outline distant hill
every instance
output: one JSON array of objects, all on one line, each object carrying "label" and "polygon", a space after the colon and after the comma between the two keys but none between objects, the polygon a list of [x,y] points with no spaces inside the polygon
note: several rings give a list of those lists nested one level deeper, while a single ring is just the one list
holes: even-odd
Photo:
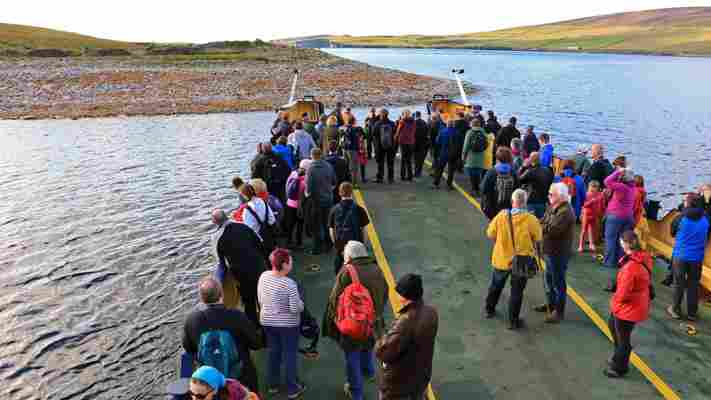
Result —
[{"label": "distant hill", "polygon": [[143,47],[141,44],[102,39],[74,33],[30,26],[6,24],[0,23],[0,50],[14,50],[22,52],[38,49],[57,49],[77,52],[87,48],[118,49],[129,49]]},{"label": "distant hill", "polygon": [[[554,50],[632,53],[652,53],[682,55],[711,55],[711,7],[689,7],[652,10],[597,16],[542,25],[521,27],[488,32],[437,36],[414,35],[400,36],[322,36],[305,38],[309,40],[317,39],[326,40],[332,45],[338,47],[411,47],[434,48],[477,48],[535,50]],[[291,38],[289,43],[298,45],[302,42],[297,38]]]}]

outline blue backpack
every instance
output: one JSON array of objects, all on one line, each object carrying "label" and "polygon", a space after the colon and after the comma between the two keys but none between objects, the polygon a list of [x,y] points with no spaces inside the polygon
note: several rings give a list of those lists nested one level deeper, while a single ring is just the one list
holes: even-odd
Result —
[{"label": "blue backpack", "polygon": [[219,370],[225,377],[237,379],[240,377],[243,364],[231,333],[225,330],[214,330],[201,333],[198,350],[198,363],[202,366],[210,366]]}]

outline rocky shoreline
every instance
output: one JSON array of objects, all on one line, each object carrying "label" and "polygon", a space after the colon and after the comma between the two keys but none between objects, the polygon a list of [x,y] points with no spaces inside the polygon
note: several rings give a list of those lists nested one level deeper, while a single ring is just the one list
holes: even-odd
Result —
[{"label": "rocky shoreline", "polygon": [[[0,58],[0,119],[50,119],[145,115],[161,115],[272,110],[288,101],[293,68],[302,71],[296,96],[312,95],[330,108],[338,101],[353,106],[385,106],[424,103],[435,93],[457,95],[456,85],[451,81],[376,67],[330,55],[319,50],[272,48],[267,50],[217,55],[191,55],[119,57],[31,58]],[[467,90],[470,94],[474,89],[468,86]]]}]

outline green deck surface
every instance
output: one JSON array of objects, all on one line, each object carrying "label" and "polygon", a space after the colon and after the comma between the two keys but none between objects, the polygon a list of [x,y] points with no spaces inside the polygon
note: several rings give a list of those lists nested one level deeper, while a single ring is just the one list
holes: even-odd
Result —
[{"label": "green deck surface", "polygon": [[[611,380],[601,373],[612,350],[611,343],[583,311],[569,298],[565,321],[559,325],[544,324],[542,315],[529,310],[545,300],[541,277],[530,280],[525,293],[522,314],[527,326],[521,331],[508,331],[505,317],[508,299],[508,288],[504,292],[497,309],[499,316],[492,320],[483,319],[482,310],[491,272],[490,260],[492,244],[485,236],[486,218],[458,192],[430,189],[431,178],[425,176],[416,183],[397,182],[393,185],[368,183],[362,192],[389,265],[396,278],[408,272],[422,273],[425,285],[425,299],[438,308],[440,320],[434,363],[433,389],[437,399],[646,399],[663,398],[656,389],[635,367],[623,380]],[[633,334],[633,349],[661,379],[682,399],[711,399],[711,308],[700,306],[701,322],[696,323],[699,333],[692,338],[679,328],[679,322],[667,318],[664,309],[671,299],[672,290],[656,284],[657,293],[650,319],[637,327]],[[322,338],[319,344],[320,358],[316,361],[300,358],[300,377],[309,387],[304,399],[345,398],[342,389],[345,378],[344,357],[338,346],[329,339]],[[296,251],[293,277],[305,287],[307,306],[320,321],[333,281],[332,254],[314,257]],[[568,282],[603,319],[607,320],[609,294],[601,290],[610,273],[586,255],[575,255],[569,266]],[[366,399],[377,400],[375,383],[366,384]],[[257,356],[262,374],[260,382],[265,385],[264,352]],[[654,282],[660,281],[664,273],[664,265],[657,263]],[[321,264],[322,271],[316,273],[303,271],[311,263]],[[393,317],[389,307],[386,317],[389,324]],[[271,398],[286,398],[283,394]]]}]

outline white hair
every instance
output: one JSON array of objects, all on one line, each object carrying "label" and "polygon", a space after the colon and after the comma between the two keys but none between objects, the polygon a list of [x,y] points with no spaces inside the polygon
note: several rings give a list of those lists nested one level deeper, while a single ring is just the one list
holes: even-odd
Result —
[{"label": "white hair", "polygon": [[344,248],[344,260],[347,262],[357,258],[369,256],[367,250],[364,244],[357,241],[351,240],[347,242]]},{"label": "white hair", "polygon": [[568,202],[570,201],[570,197],[568,189],[568,187],[565,183],[561,182],[558,182],[551,185],[550,190],[558,194],[563,200]]},{"label": "white hair", "polygon": [[520,208],[525,208],[527,204],[528,195],[526,191],[520,188],[513,191],[511,198],[512,202],[513,203],[517,204]]}]

